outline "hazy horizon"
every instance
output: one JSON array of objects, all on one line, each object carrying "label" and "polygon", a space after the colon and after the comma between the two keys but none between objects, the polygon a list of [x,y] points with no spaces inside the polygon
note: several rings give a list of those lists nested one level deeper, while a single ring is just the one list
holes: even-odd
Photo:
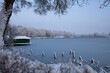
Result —
[{"label": "hazy horizon", "polygon": [[110,31],[110,13],[109,15],[110,11],[109,6],[103,9],[100,9],[99,6],[100,6],[98,2],[94,1],[92,1],[88,3],[90,4],[83,7],[74,6],[66,11],[69,11],[64,15],[55,15],[54,12],[48,12],[47,15],[43,15],[35,14],[31,8],[29,9],[25,9],[27,8],[22,9],[17,15],[13,14],[10,21],[11,24],[20,25],[25,27],[29,27],[41,29],[55,30],[58,31],[65,31],[78,34],[89,34],[97,32],[98,33],[104,33],[108,34]]}]

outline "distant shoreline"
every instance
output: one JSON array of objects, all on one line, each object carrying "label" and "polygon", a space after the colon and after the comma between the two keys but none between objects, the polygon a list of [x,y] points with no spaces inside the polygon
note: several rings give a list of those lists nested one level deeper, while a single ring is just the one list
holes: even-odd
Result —
[{"label": "distant shoreline", "polygon": [[110,38],[110,37],[105,37],[107,36],[103,37],[94,37],[90,36],[92,37],[68,37],[58,38],[54,37],[56,38],[52,37],[54,38],[50,37],[31,37],[31,39],[58,39],[71,38]]}]

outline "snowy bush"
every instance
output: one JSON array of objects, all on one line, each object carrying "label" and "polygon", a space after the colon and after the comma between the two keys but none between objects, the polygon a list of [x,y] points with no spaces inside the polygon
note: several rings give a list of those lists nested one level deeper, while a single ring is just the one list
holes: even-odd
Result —
[{"label": "snowy bush", "polygon": [[[97,73],[96,71],[92,69],[89,65],[77,65],[73,63],[72,62],[71,60],[67,63],[49,64],[45,64],[36,60],[34,61],[32,61],[23,57],[20,56],[18,50],[16,53],[8,50],[1,50],[0,53],[0,69],[1,73]],[[102,69],[101,68],[100,73],[108,73]]]}]

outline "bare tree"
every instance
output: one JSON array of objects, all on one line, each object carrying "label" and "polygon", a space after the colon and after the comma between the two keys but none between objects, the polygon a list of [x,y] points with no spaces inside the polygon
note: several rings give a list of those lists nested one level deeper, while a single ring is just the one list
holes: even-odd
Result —
[{"label": "bare tree", "polygon": [[[49,11],[54,11],[57,15],[58,13],[60,14],[64,14],[69,7],[74,5],[76,4],[80,6],[82,6],[82,4],[85,4],[89,1],[87,0],[30,0],[32,1],[28,0],[4,0],[3,6],[0,13],[0,49],[3,49],[4,42],[3,38],[5,34],[6,30],[8,26],[8,23],[12,14],[12,11],[16,12],[14,13],[20,12],[21,8],[28,6],[26,7],[32,7],[34,8],[34,12],[37,13],[41,14],[45,14]],[[110,0],[104,0],[104,1],[101,7],[103,7],[107,6],[110,2]]]}]

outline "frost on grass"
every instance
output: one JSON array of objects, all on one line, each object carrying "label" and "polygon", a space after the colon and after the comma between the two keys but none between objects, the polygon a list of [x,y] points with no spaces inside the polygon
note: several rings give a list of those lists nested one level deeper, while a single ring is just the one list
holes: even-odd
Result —
[{"label": "frost on grass", "polygon": [[[23,57],[22,58],[19,54],[19,52],[16,52],[16,54],[14,50],[14,52],[7,50],[4,50],[0,51],[0,71],[1,71],[0,73],[97,73],[96,71],[92,69],[89,65],[77,65],[73,63],[72,62],[71,60],[67,63],[49,64],[45,64],[36,60],[37,61],[32,61]],[[106,73],[106,70],[105,72],[102,68],[100,71],[100,73]]]}]

